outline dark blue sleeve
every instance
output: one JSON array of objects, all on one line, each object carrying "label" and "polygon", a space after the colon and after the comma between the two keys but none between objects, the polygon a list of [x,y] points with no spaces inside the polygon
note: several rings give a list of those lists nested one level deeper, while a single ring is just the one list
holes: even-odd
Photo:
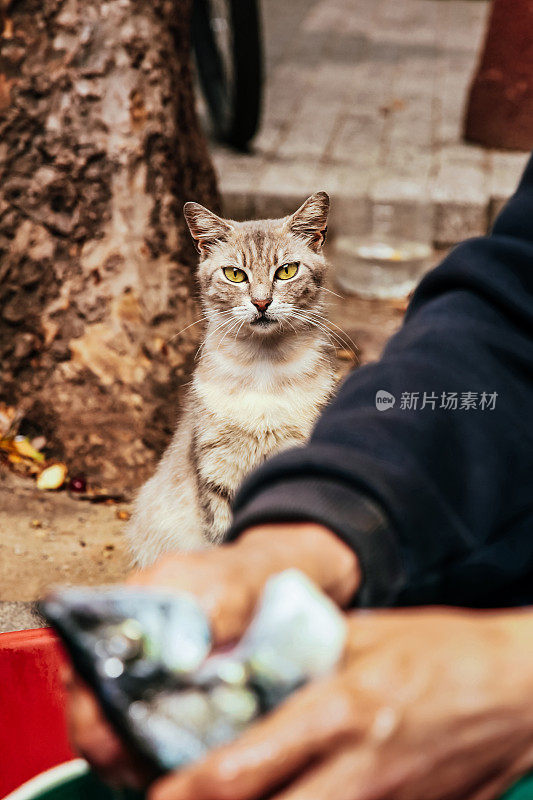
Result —
[{"label": "dark blue sleeve", "polygon": [[[328,526],[356,550],[365,576],[357,601],[363,605],[446,603],[475,606],[513,605],[533,601],[533,158],[516,193],[499,216],[491,235],[462,243],[419,284],[400,332],[390,340],[381,359],[352,373],[321,417],[308,444],[271,459],[246,480],[236,498],[231,536],[235,537],[249,525],[267,521],[316,520]],[[384,391],[396,398],[384,411],[376,406],[376,393]]]}]

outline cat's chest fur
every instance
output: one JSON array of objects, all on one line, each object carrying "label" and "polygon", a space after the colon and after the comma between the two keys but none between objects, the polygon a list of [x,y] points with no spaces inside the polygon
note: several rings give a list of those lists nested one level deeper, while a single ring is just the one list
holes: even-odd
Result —
[{"label": "cat's chest fur", "polygon": [[333,389],[333,376],[329,369],[310,369],[310,364],[272,366],[260,363],[256,368],[239,370],[231,377],[206,371],[195,376],[192,389],[196,411],[195,438],[199,467],[203,478],[232,492],[236,490],[245,475],[269,456],[279,451],[301,443],[308,438],[320,408],[325,404]]}]

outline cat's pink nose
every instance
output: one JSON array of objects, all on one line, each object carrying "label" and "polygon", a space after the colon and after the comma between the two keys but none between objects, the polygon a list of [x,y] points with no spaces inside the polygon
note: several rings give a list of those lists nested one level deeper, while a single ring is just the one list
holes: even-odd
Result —
[{"label": "cat's pink nose", "polygon": [[265,312],[270,304],[272,303],[271,299],[260,300],[252,299],[252,302],[255,306],[260,312]]}]

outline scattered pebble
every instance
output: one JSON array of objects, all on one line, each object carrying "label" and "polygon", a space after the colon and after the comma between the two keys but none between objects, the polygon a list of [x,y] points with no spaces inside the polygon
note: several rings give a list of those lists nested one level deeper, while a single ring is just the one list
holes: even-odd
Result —
[{"label": "scattered pebble", "polygon": [[67,474],[67,468],[65,464],[61,463],[58,463],[44,469],[39,475],[37,479],[37,488],[44,490],[54,490],[60,488],[65,481]]},{"label": "scattered pebble", "polygon": [[132,514],[128,511],[124,509],[117,509],[116,514],[117,519],[126,521],[130,519],[131,515]]},{"label": "scattered pebble", "polygon": [[36,528],[42,528],[42,521],[38,519],[33,519],[30,524],[31,524],[31,527]]}]

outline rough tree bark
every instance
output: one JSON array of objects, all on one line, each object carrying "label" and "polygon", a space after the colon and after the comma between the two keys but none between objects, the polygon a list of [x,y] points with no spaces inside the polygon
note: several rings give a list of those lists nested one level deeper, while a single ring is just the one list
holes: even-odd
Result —
[{"label": "rough tree bark", "polygon": [[216,181],[195,112],[189,60],[189,0],[15,0],[10,4],[2,5],[0,52],[0,398],[12,404],[26,403],[26,423],[47,435],[53,455],[64,458],[72,470],[86,470],[93,485],[124,488],[140,483],[169,435],[176,412],[176,396],[194,353],[195,337],[186,335],[165,344],[168,338],[195,319],[193,250],[180,213],[183,202],[191,198],[217,207]]},{"label": "rough tree bark", "polygon": [[478,68],[470,90],[465,121],[465,139],[487,146],[521,150],[530,150],[533,146],[533,0],[493,0],[486,37]]}]

